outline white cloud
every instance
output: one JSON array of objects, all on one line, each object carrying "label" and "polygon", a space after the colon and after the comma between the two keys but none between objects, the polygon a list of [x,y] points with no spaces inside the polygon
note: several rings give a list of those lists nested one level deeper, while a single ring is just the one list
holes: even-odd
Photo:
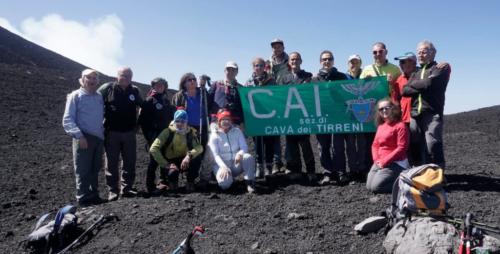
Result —
[{"label": "white cloud", "polygon": [[115,15],[108,15],[98,19],[92,20],[85,24],[72,20],[65,19],[57,14],[50,14],[39,20],[32,18],[28,18],[23,21],[20,26],[20,32],[11,25],[8,20],[0,17],[0,25],[13,32],[35,43],[54,51],[71,59],[98,70],[107,74],[113,74],[121,65],[119,61],[123,55],[122,43],[124,26],[120,18]]},{"label": "white cloud", "polygon": [[12,26],[8,20],[4,18],[0,17],[0,26],[8,30],[13,33],[20,35],[20,32]]}]

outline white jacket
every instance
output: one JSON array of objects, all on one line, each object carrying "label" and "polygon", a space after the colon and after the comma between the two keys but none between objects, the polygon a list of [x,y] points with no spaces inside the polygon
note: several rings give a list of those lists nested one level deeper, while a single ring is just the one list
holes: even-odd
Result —
[{"label": "white jacket", "polygon": [[241,154],[241,156],[248,152],[248,147],[244,136],[241,130],[238,127],[234,126],[226,133],[223,131],[218,129],[215,131],[211,132],[209,140],[208,145],[218,166],[230,168],[234,161],[236,154]]}]

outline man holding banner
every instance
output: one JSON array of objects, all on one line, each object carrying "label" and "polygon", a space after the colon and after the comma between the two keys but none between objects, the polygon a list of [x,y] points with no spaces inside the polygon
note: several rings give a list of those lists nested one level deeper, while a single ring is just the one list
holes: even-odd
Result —
[{"label": "man holding banner", "polygon": [[[275,143],[280,143],[280,137],[278,132],[278,136],[254,136],[254,141],[256,149],[257,158],[257,162],[256,177],[261,178],[271,175],[271,168],[273,164],[276,165],[279,159],[279,154],[276,154],[275,147]],[[249,80],[245,83],[244,87],[262,87],[266,86],[275,85],[276,83],[272,76],[265,71],[265,62],[263,58],[257,58],[252,61],[253,71],[252,75]],[[266,168],[264,171],[264,163]],[[240,96],[241,98],[241,91]]]},{"label": "man holding banner", "polygon": [[[317,178],[315,172],[315,162],[310,140],[310,135],[286,135],[286,147],[285,151],[286,163],[286,167],[290,172],[289,178],[292,180],[299,180],[302,176],[302,167],[300,150],[302,154],[306,168],[309,184],[317,184]],[[302,61],[301,56],[298,52],[292,52],[289,56],[288,64],[290,71],[283,79],[284,84],[297,84],[310,83],[312,78],[312,74],[301,69],[301,65]]]},{"label": "man holding banner", "polygon": [[[324,176],[320,183],[322,185],[330,184],[333,179],[340,185],[346,184],[349,180],[346,171],[345,143],[344,142],[347,136],[344,134],[320,134],[316,135],[319,145],[321,166],[324,168]],[[334,66],[334,57],[332,51],[325,50],[320,55],[320,62],[322,66],[314,80],[318,82],[323,81],[345,80],[348,79],[347,75],[338,71]],[[332,137],[333,139],[333,155],[331,149],[332,143]]]}]

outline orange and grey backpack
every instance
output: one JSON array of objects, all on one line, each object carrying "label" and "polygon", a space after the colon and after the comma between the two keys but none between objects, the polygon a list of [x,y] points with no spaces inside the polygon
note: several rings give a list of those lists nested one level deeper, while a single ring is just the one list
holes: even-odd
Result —
[{"label": "orange and grey backpack", "polygon": [[392,208],[396,210],[400,213],[406,213],[415,214],[424,213],[432,215],[445,215],[448,207],[446,190],[444,190],[445,182],[443,169],[435,164],[426,164],[424,165],[408,169],[402,172],[394,184],[392,194]]}]

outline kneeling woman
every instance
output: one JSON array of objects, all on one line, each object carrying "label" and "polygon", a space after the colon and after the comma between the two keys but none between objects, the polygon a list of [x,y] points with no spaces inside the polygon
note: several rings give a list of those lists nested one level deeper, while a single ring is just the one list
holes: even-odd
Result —
[{"label": "kneeling woman", "polygon": [[383,99],[378,102],[378,111],[375,120],[377,127],[375,138],[372,145],[372,155],[374,163],[368,175],[366,186],[369,190],[375,193],[391,193],[394,182],[402,171],[408,168],[409,164],[407,158],[407,151],[409,144],[409,131],[405,123],[401,121],[401,111],[398,106],[394,104],[388,99]]},{"label": "kneeling woman", "polygon": [[218,126],[216,130],[210,134],[208,145],[214,157],[216,163],[213,168],[219,187],[223,189],[227,189],[232,185],[234,178],[243,173],[247,185],[247,189],[249,193],[255,192],[254,180],[255,178],[255,160],[248,152],[248,147],[244,136],[241,130],[237,127],[233,126],[230,111],[220,111],[217,115]]}]

